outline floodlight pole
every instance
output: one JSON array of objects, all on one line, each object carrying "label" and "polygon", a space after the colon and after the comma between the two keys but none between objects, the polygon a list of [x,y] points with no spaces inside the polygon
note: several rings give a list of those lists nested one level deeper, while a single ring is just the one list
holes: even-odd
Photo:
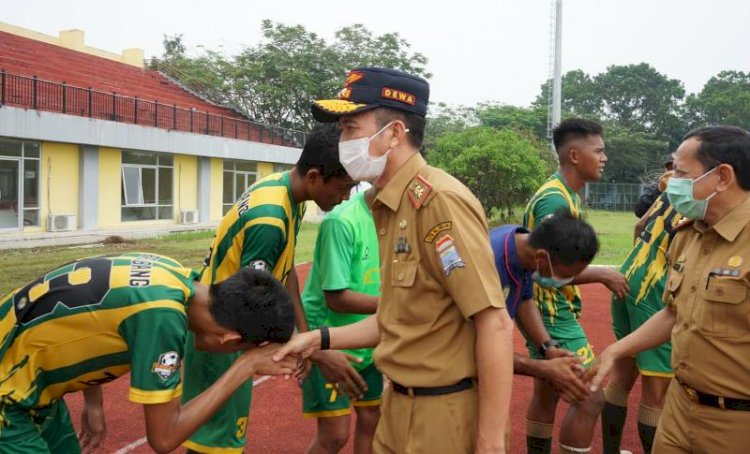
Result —
[{"label": "floodlight pole", "polygon": [[558,125],[561,120],[561,102],[562,70],[561,66],[562,56],[562,8],[563,0],[556,0],[555,27],[554,65],[553,87],[552,100],[552,119],[551,123],[553,128]]}]

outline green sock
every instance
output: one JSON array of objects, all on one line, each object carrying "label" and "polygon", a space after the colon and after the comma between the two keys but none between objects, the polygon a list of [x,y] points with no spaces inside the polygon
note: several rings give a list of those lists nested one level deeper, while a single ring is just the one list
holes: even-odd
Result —
[{"label": "green sock", "polygon": [[527,449],[527,454],[550,454],[551,452],[552,438],[539,438],[526,435]]},{"label": "green sock", "polygon": [[603,454],[619,454],[623,430],[627,414],[627,407],[619,406],[606,401],[601,413],[603,450]]}]

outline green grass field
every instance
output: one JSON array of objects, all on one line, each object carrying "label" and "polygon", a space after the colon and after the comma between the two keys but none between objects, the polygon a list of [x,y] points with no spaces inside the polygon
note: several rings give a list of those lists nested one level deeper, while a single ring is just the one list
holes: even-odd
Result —
[{"label": "green grass field", "polygon": [[[112,254],[127,251],[140,251],[156,253],[169,256],[190,267],[200,267],[210,245],[214,231],[180,233],[119,244],[51,247],[47,248],[11,250],[2,250],[2,273],[0,277],[0,295],[4,295],[13,289],[41,275],[46,271],[71,260],[88,256]],[[594,263],[599,264],[620,265],[632,248],[632,231],[637,218],[630,212],[589,211],[587,215],[588,220],[595,228],[600,238],[600,252]],[[311,261],[318,227],[317,224],[303,223],[299,234],[295,262],[300,263]]]}]

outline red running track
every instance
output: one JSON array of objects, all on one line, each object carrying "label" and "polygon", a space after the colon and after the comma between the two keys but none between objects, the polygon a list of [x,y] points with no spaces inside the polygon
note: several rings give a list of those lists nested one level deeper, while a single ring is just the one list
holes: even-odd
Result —
[{"label": "red running track", "polygon": [[[258,383],[255,388],[248,433],[248,453],[302,453],[315,433],[315,421],[301,417],[301,393],[294,380],[270,379]],[[105,386],[105,407],[109,432],[102,452],[109,453],[119,452],[148,453],[152,452],[145,441],[145,431],[141,406],[127,401],[128,376]],[[614,341],[610,323],[610,293],[604,286],[595,284],[582,287],[584,306],[581,321],[597,353]],[[527,405],[532,392],[533,381],[530,377],[515,376],[514,381],[513,400],[511,406],[512,433],[510,453],[525,453],[525,414]],[[638,382],[630,398],[630,409],[622,448],[641,453],[636,425],[637,411],[637,399],[640,394],[640,385]],[[74,422],[78,423],[81,404],[80,392],[66,397]],[[527,354],[521,336],[517,331],[514,339],[515,349],[518,353]],[[600,428],[597,424],[592,453],[601,453]],[[557,422],[561,421],[568,404],[563,403],[558,407]],[[308,270],[302,265],[299,270],[300,278],[303,283]],[[343,453],[352,453],[351,439]]]}]

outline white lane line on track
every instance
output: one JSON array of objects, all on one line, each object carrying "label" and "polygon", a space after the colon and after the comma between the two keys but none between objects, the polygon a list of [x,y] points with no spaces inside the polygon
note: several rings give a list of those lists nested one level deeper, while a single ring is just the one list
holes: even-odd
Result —
[{"label": "white lane line on track", "polygon": [[[143,437],[135,441],[116,451],[114,454],[125,454],[134,450],[138,447],[148,442],[146,437]],[[263,376],[253,381],[253,387],[257,386],[261,384],[271,378],[271,376]]]}]

